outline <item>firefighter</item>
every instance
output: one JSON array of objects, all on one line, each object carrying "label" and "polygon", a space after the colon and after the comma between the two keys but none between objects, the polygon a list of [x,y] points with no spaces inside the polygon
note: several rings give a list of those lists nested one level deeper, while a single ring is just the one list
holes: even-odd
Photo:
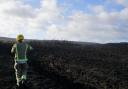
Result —
[{"label": "firefighter", "polygon": [[19,34],[16,39],[16,42],[13,46],[11,50],[11,53],[15,53],[15,59],[14,57],[15,62],[14,66],[17,83],[17,86],[20,86],[20,83],[22,83],[27,80],[27,71],[28,67],[27,60],[28,62],[27,53],[28,51],[33,49],[30,45],[24,42],[24,36],[21,34]]}]

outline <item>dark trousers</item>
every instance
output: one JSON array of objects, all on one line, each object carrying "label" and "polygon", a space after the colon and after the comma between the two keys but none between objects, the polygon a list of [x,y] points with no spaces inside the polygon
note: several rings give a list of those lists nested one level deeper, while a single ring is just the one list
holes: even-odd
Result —
[{"label": "dark trousers", "polygon": [[27,73],[28,65],[26,61],[26,63],[22,63],[16,62],[15,63],[14,67],[16,76],[17,84],[18,86],[19,84],[19,82],[23,79],[25,79],[26,81],[27,77]]}]

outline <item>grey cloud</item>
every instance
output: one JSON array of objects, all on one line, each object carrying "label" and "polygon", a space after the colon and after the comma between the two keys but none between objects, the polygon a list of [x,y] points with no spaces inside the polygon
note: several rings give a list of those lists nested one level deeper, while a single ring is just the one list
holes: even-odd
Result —
[{"label": "grey cloud", "polygon": [[6,14],[18,17],[23,18],[32,18],[36,16],[36,10],[29,5],[25,5],[20,1],[14,0],[16,1],[13,0],[13,1],[8,4],[12,4],[7,8],[6,6],[6,10],[5,8],[3,12]]}]

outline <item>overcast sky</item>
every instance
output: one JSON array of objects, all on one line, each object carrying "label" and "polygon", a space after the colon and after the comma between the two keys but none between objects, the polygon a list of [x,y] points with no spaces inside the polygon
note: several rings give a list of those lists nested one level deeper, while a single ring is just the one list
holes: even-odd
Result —
[{"label": "overcast sky", "polygon": [[21,33],[25,35],[26,38],[32,39],[59,40],[83,41],[86,42],[98,42],[102,43],[111,42],[128,42],[128,0],[0,0],[0,36],[9,37],[16,37],[16,35]]}]

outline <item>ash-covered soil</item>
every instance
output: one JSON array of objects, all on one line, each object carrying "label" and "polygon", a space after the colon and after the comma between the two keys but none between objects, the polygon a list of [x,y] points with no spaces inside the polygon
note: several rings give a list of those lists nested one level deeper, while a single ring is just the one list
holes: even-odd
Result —
[{"label": "ash-covered soil", "polygon": [[[32,40],[28,42],[33,46],[34,50],[29,53],[28,52],[29,58],[29,64],[28,79],[28,83],[27,83],[30,89],[128,89],[128,44],[126,43],[111,43],[107,44],[89,43],[80,42],[62,41],[40,41]],[[13,65],[14,65],[14,61],[13,57],[14,55],[10,53],[11,47],[14,42],[12,40],[10,41],[0,41],[0,89],[14,89],[15,83],[16,82],[15,77]]]}]

